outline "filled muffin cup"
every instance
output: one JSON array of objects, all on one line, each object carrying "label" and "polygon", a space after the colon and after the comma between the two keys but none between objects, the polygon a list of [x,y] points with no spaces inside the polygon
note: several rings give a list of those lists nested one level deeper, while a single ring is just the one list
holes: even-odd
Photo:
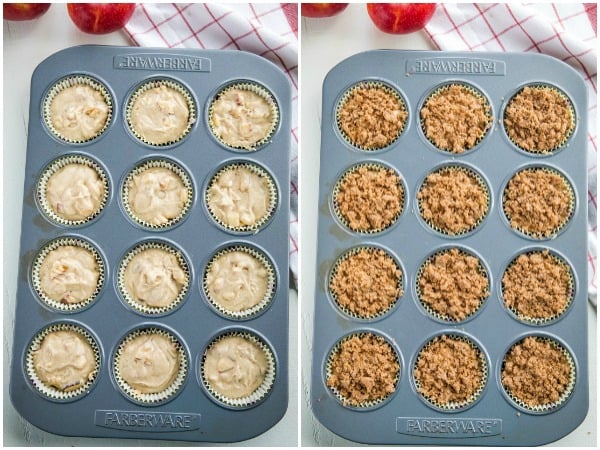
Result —
[{"label": "filled muffin cup", "polygon": [[192,208],[194,193],[194,188],[191,177],[181,165],[173,161],[161,158],[152,158],[139,163],[126,175],[121,188],[121,200],[123,208],[129,217],[135,224],[152,231],[160,231],[170,229],[183,221]]},{"label": "filled muffin cup", "polygon": [[44,215],[51,221],[62,226],[75,227],[85,225],[97,218],[103,211],[108,201],[110,194],[110,187],[107,173],[101,165],[89,156],[77,154],[72,154],[59,157],[51,162],[42,172],[38,181],[36,195],[37,202]]},{"label": "filled muffin cup", "polygon": [[105,133],[111,124],[113,113],[113,101],[108,89],[103,83],[92,77],[85,75],[71,75],[60,80],[53,85],[45,95],[42,107],[43,122],[52,135],[62,141],[72,144],[82,144],[92,141]]},{"label": "filled muffin cup", "polygon": [[575,361],[569,350],[563,345],[551,337],[540,335],[528,335],[513,343],[504,356],[499,367],[499,379],[504,394],[512,404],[521,410],[531,414],[546,414],[554,412],[565,404],[573,392],[577,377],[577,371]]},{"label": "filled muffin cup", "polygon": [[126,304],[138,313],[149,316],[160,316],[173,311],[181,306],[189,290],[191,282],[191,271],[189,263],[181,251],[170,243],[159,241],[148,241],[138,244],[128,251],[119,264],[117,275],[117,283],[119,291]]},{"label": "filled muffin cup", "polygon": [[[270,346],[260,337],[252,332],[241,330],[227,330],[214,337],[203,351],[199,359],[199,379],[210,399],[225,408],[237,410],[247,409],[256,406],[265,400],[273,388],[277,374],[275,356]],[[231,370],[222,370],[227,367]]]},{"label": "filled muffin cup", "polygon": [[31,273],[31,280],[33,288],[39,299],[47,306],[60,312],[67,313],[78,312],[90,306],[96,300],[104,285],[105,279],[105,262],[98,249],[88,241],[77,237],[64,237],[52,240],[42,247],[34,260]]},{"label": "filled muffin cup", "polygon": [[335,119],[339,133],[347,143],[353,147],[363,151],[375,151],[384,149],[389,147],[397,141],[404,131],[408,122],[409,115],[405,101],[400,93],[389,84],[376,80],[366,80],[353,85],[343,93],[336,106]]},{"label": "filled muffin cup", "polygon": [[255,82],[249,81],[236,81],[225,86],[216,93],[210,102],[207,112],[208,127],[217,141],[224,146],[230,149],[242,151],[254,151],[258,150],[270,142],[277,129],[279,122],[279,107],[273,94],[265,87]]},{"label": "filled muffin cup", "polygon": [[205,268],[203,277],[202,288],[206,297],[213,308],[220,314],[230,319],[239,320],[245,320],[256,316],[268,308],[275,294],[277,287],[274,266],[265,253],[250,245],[240,243],[227,246],[217,251],[210,259]]},{"label": "filled muffin cup", "polygon": [[128,128],[133,136],[144,144],[155,147],[167,147],[181,142],[191,131],[197,119],[197,109],[191,91],[179,81],[167,78],[156,78],[145,82],[135,89],[127,100],[125,112],[125,120]]},{"label": "filled muffin cup", "polygon": [[[66,322],[50,324],[38,332],[29,343],[25,356],[25,372],[35,390],[46,399],[59,402],[66,402],[78,400],[88,394],[93,387],[97,379],[101,365],[101,353],[99,345],[93,335],[82,326]],[[73,358],[77,358],[78,366],[74,367],[72,363]]]},{"label": "filled muffin cup", "polygon": [[[187,353],[183,344],[178,337],[168,330],[154,326],[135,329],[127,334],[118,344],[112,359],[112,370],[115,381],[121,393],[132,402],[144,406],[155,406],[163,404],[173,399],[181,391],[187,375],[189,365]],[[158,373],[159,369],[166,366],[173,366],[167,367],[168,373]]]}]

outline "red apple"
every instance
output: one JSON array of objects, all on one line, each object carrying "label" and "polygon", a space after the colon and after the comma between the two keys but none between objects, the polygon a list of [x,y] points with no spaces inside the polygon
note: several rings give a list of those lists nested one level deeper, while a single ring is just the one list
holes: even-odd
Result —
[{"label": "red apple", "polygon": [[3,17],[5,20],[22,21],[34,19],[42,15],[50,8],[51,4],[47,3],[3,3]]},{"label": "red apple", "polygon": [[67,7],[69,15],[77,27],[82,31],[93,34],[107,34],[121,29],[129,20],[132,15],[135,8],[135,3],[67,3]]},{"label": "red apple", "polygon": [[395,34],[405,34],[417,31],[423,28],[431,18],[434,13],[437,5],[433,3],[368,3],[366,8],[371,19],[378,28],[386,33]]},{"label": "red apple", "polygon": [[328,17],[333,16],[341,12],[348,7],[348,3],[301,3],[301,15],[305,17],[316,18]]}]

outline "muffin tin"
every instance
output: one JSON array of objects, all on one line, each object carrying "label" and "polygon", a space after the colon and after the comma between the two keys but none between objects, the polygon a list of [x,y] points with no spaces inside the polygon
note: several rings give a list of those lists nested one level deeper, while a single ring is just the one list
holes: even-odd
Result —
[{"label": "muffin tin", "polygon": [[[288,409],[288,265],[291,99],[289,80],[277,67],[261,57],[241,51],[225,51],[94,46],[68,48],[49,57],[39,65],[32,76],[18,283],[10,387],[11,400],[19,413],[33,425],[53,433],[75,436],[225,442],[241,441],[259,435],[277,423]],[[209,213],[205,196],[210,179],[226,164],[252,165],[270,175],[275,199],[267,219],[251,230],[228,230],[216,222]],[[222,314],[209,300],[203,287],[206,268],[215,255],[227,248],[241,248],[260,255],[271,265],[269,301],[247,315]],[[227,402],[211,393],[204,381],[201,368],[205,352],[211,343],[228,334],[246,336],[267,350],[270,370],[259,394],[245,402]],[[31,374],[31,350],[49,330],[78,330],[92,343],[99,367],[95,376],[76,396],[48,395]],[[211,134],[208,107],[217,93],[234,84],[252,86],[269,93],[277,109],[276,125],[269,137],[250,151],[228,147]],[[128,101],[141,85],[159,80],[185,87],[193,104],[192,123],[181,139],[152,146],[137,138],[128,126]],[[92,252],[102,266],[101,281],[93,297],[79,307],[61,307],[40,297],[37,275],[39,255],[62,243],[74,243]],[[139,397],[124,388],[115,365],[123,342],[149,332],[161,333],[175,343],[181,364],[174,384],[164,396]],[[106,90],[111,109],[106,126],[97,137],[77,143],[58,138],[48,125],[45,98],[56,93],[70,79],[92,79]],[[121,267],[138,249],[165,248],[176,256],[187,278],[187,287],[172,307],[154,309],[135,307],[122,291]],[[133,219],[122,197],[128,174],[142,166],[175,168],[190,179],[185,181],[191,195],[183,213],[162,227]],[[49,213],[40,184],[46,183],[48,170],[67,158],[101,170],[107,194],[98,213],[84,221],[66,221]]]},{"label": "muffin tin", "polygon": [[[356,54],[333,67],[323,84],[318,230],[311,400],[314,415],[326,428],[347,439],[370,444],[473,445],[539,445],[557,440],[577,427],[587,414],[588,401],[586,221],[587,215],[586,125],[587,95],[582,78],[566,64],[547,56],[536,54],[437,52],[379,50]],[[347,406],[327,384],[329,354],[347,337],[367,333],[383,337],[399,355],[400,373],[394,394],[374,405]],[[340,310],[329,289],[330,277],[339,257],[362,247],[382,248],[402,267],[403,294],[390,311],[370,319],[362,319]],[[502,302],[502,274],[518,254],[546,249],[569,266],[574,290],[570,306],[557,318],[546,321],[523,321]],[[524,167],[542,167],[564,175],[574,194],[574,207],[567,224],[547,238],[539,239],[512,229],[503,211],[503,191],[510,178]],[[501,384],[502,361],[511,347],[529,335],[558,344],[568,355],[575,381],[567,387],[568,396],[544,408],[529,408],[514,401]],[[478,258],[489,279],[489,293],[477,311],[459,322],[432,315],[420,302],[416,285],[421,266],[431,255],[454,248]],[[456,337],[479,348],[484,366],[484,385],[466,405],[434,405],[419,393],[413,372],[420,350],[441,335]],[[575,114],[575,128],[563,145],[548,154],[527,153],[512,143],[505,130],[502,118],[507,103],[522,87],[530,85],[551,86],[568,96]],[[369,233],[351,231],[339,217],[334,195],[340,178],[350,168],[360,164],[387,166],[400,175],[404,190],[404,208],[396,221],[381,231]],[[426,99],[439,88],[449,84],[465,85],[482,94],[490,104],[493,122],[482,138],[471,149],[459,154],[437,149],[426,137],[421,127],[419,112]],[[457,167],[476,173],[489,189],[488,210],[484,218],[467,233],[451,235],[432,228],[420,215],[417,193],[428,174],[445,167]],[[393,88],[404,101],[409,115],[401,135],[384,149],[366,151],[352,145],[338,127],[336,111],[346,92],[361,81]]]}]

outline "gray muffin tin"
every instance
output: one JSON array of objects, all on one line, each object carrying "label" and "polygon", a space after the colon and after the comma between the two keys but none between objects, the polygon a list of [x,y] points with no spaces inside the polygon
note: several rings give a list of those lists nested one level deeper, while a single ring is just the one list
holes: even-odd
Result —
[{"label": "gray muffin tin", "polygon": [[[262,433],[277,423],[288,409],[288,270],[291,92],[288,79],[276,66],[261,57],[241,51],[225,51],[94,46],[68,48],[51,56],[38,66],[32,77],[29,127],[20,253],[20,268],[14,326],[14,348],[10,378],[10,397],[16,409],[30,423],[52,433],[76,436],[226,442],[245,440]],[[54,323],[70,323],[82,326],[94,335],[100,348],[101,364],[97,380],[88,393],[73,401],[49,400],[38,392],[27,377],[25,366],[27,347],[39,330]],[[144,406],[128,399],[117,387],[111,365],[116,346],[132,330],[152,326],[166,329],[178,336],[188,357],[188,371],[179,393],[158,406]],[[199,369],[203,352],[215,336],[227,331],[244,331],[259,336],[273,351],[276,372],[272,389],[261,402],[246,408],[227,407],[212,397],[203,386]],[[105,261],[105,284],[98,297],[89,307],[79,312],[63,313],[53,310],[40,301],[31,284],[32,261],[42,246],[53,238],[75,235],[90,241],[98,248]],[[181,305],[168,313],[153,318],[137,313],[122,300],[116,282],[119,262],[134,244],[150,239],[167,241],[181,250],[189,262],[191,278],[189,290]],[[224,245],[248,244],[262,250],[273,263],[277,288],[269,306],[258,315],[246,320],[234,320],[223,317],[210,305],[202,290],[203,271],[211,256]],[[215,223],[208,213],[203,197],[207,181],[223,163],[240,160],[258,163],[272,175],[278,192],[278,203],[271,220],[254,234],[227,232]],[[124,176],[137,164],[148,157],[173,159],[191,174],[194,191],[192,208],[183,220],[171,229],[155,231],[136,225],[122,209],[119,189]],[[49,220],[38,206],[35,193],[40,174],[50,161],[67,154],[87,155],[100,162],[108,174],[110,193],[105,209],[90,223],[76,227],[60,226]],[[270,141],[254,152],[231,150],[220,143],[209,133],[206,106],[218,90],[233,81],[250,81],[260,83],[272,93],[279,107],[279,124]],[[164,147],[147,146],[130,135],[124,118],[125,102],[132,90],[144,81],[156,77],[174,79],[188,87],[196,104],[197,120],[189,134],[178,143]],[[113,100],[113,115],[110,128],[98,138],[83,144],[68,144],[54,137],[45,127],[42,117],[42,104],[46,91],[61,78],[72,74],[83,74],[98,79],[108,87]]]},{"label": "gray muffin tin", "polygon": [[[554,441],[576,428],[588,413],[588,397],[586,228],[587,211],[586,128],[587,95],[583,80],[572,68],[553,58],[537,54],[435,52],[379,50],[356,54],[334,66],[323,83],[318,240],[315,301],[311,404],[316,418],[334,433],[353,441],[376,444],[471,445],[538,445]],[[489,364],[488,380],[479,399],[467,409],[448,412],[429,406],[416,391],[412,370],[417,353],[427,341],[439,334],[463,334],[479,345]],[[576,369],[576,380],[571,396],[558,408],[546,413],[532,413],[514,403],[502,389],[500,374],[503,357],[514,343],[529,335],[547,336],[561,343],[572,354]],[[361,331],[369,331],[384,336],[398,352],[401,368],[395,393],[375,407],[361,409],[343,406],[326,385],[326,363],[329,352],[342,337]],[[508,263],[523,250],[547,248],[562,256],[571,266],[574,277],[575,296],[571,306],[558,320],[542,327],[519,322],[505,307],[501,299],[501,277]],[[384,248],[399,261],[403,271],[404,293],[392,311],[375,320],[352,319],[337,307],[328,290],[329,273],[337,258],[349,249],[362,244],[370,244]],[[416,274],[423,261],[436,250],[457,246],[480,257],[489,272],[490,294],[478,313],[462,323],[448,323],[432,318],[421,305],[415,290]],[[576,203],[573,216],[562,232],[552,239],[535,240],[511,230],[502,210],[502,191],[509,178],[520,168],[529,165],[543,165],[558,169],[573,185]],[[399,220],[384,232],[368,235],[355,233],[341,225],[332,208],[332,191],[337,180],[348,167],[364,161],[381,162],[395,169],[401,176],[405,189],[405,206]],[[491,190],[490,210],[483,222],[475,231],[464,236],[448,237],[434,231],[420,219],[416,197],[421,182],[431,170],[447,163],[467,165],[482,175]],[[510,142],[503,128],[501,117],[507,101],[523,86],[531,83],[546,83],[559,88],[572,100],[576,117],[576,129],[566,145],[548,156],[537,156],[520,150]],[[438,150],[424,137],[419,120],[419,106],[435,87],[448,82],[466,82],[480,89],[489,100],[495,121],[482,142],[469,152],[457,155]],[[336,103],[349,87],[362,80],[382,81],[397,89],[405,100],[409,116],[404,132],[390,147],[377,151],[360,151],[344,141],[336,124]]]}]

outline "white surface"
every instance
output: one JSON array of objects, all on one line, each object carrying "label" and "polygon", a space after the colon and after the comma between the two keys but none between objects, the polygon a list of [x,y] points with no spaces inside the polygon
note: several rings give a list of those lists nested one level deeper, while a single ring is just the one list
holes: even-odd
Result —
[{"label": "white surface", "polygon": [[[313,324],[318,208],[318,173],[319,163],[322,83],[325,76],[337,63],[352,55],[366,50],[384,48],[422,50],[433,49],[425,32],[401,36],[387,35],[377,30],[369,19],[364,4],[352,4],[339,15],[331,18],[301,20],[301,121],[300,202],[301,236],[300,273],[301,279],[300,296],[302,300],[301,317],[301,365],[302,369],[301,442],[302,446],[355,446],[362,445],[344,439],[334,434],[321,425],[313,415],[310,406],[310,389]],[[590,406],[588,415],[583,423],[572,433],[550,445],[561,446],[596,446],[596,406],[596,329],[597,323],[596,310],[588,305],[589,366],[590,376]]]},{"label": "white surface", "polygon": [[[64,4],[54,4],[47,13],[38,20],[26,22],[4,22],[4,72],[4,117],[3,200],[4,238],[3,271],[4,278],[3,303],[4,320],[3,335],[4,350],[3,371],[4,441],[5,446],[171,446],[195,446],[199,444],[170,441],[77,438],[65,437],[47,433],[32,426],[20,417],[11,404],[8,392],[17,279],[19,266],[18,261],[26,150],[30,80],[34,68],[47,57],[59,50],[76,45],[88,44],[109,45],[131,45],[125,34],[118,32],[100,36],[87,35],[81,32],[71,23]],[[253,439],[234,444],[236,446],[296,446],[298,438],[297,425],[298,396],[297,391],[297,317],[298,305],[296,291],[290,290],[289,404],[287,413],[281,421],[265,433]]]}]

